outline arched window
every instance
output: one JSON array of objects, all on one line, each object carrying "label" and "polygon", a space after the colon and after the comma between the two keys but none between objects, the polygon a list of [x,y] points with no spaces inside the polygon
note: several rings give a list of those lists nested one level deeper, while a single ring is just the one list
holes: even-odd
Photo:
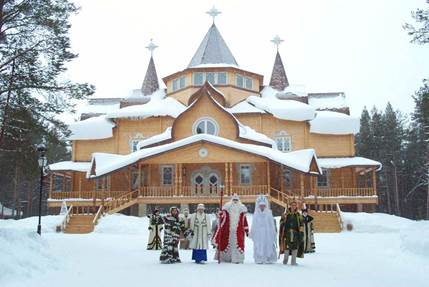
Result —
[{"label": "arched window", "polygon": [[292,139],[290,135],[285,131],[281,131],[277,133],[276,132],[274,139],[274,140],[276,143],[277,149],[283,152],[287,152],[292,150]]},{"label": "arched window", "polygon": [[193,134],[204,134],[202,133],[213,135],[217,135],[219,130],[218,125],[213,119],[209,118],[202,118],[195,122],[193,126]]}]

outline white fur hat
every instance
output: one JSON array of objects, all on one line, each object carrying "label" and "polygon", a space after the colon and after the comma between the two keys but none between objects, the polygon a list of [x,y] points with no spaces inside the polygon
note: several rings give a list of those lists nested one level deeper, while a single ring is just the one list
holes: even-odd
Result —
[{"label": "white fur hat", "polygon": [[197,210],[201,209],[205,210],[205,205],[203,204],[198,204],[197,206]]}]

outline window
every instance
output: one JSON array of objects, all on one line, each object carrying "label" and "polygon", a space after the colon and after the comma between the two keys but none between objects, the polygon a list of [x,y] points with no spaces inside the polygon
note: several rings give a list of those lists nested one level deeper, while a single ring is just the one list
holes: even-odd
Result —
[{"label": "window", "polygon": [[251,166],[249,165],[240,165],[240,184],[245,185],[251,184]]},{"label": "window", "polygon": [[105,191],[109,190],[109,178],[108,176],[104,176],[102,177],[96,178],[95,185],[96,192],[97,191]]},{"label": "window", "polygon": [[236,85],[239,87],[243,88],[244,84],[244,82],[242,81],[244,81],[242,76],[238,74],[236,76]]},{"label": "window", "polygon": [[213,135],[217,135],[218,133],[218,126],[216,122],[213,119],[209,118],[202,118],[195,123],[193,129],[193,134],[201,134],[203,133]]},{"label": "window", "polygon": [[227,83],[227,73],[225,72],[221,72],[217,73],[217,84],[224,85],[228,84]]},{"label": "window", "polygon": [[286,188],[291,188],[292,186],[292,172],[288,169],[283,166],[283,170],[284,184]]},{"label": "window", "polygon": [[136,167],[132,169],[131,176],[131,184],[132,190],[135,190],[143,186],[144,186],[144,176],[143,169],[140,174],[138,167]]},{"label": "window", "polygon": [[197,73],[193,73],[193,85],[200,86],[198,85],[203,85],[204,81],[204,73],[200,72],[195,72]]},{"label": "window", "polygon": [[245,80],[245,88],[250,90],[251,89],[253,88],[253,82],[251,78],[246,77]]},{"label": "window", "polygon": [[206,74],[206,79],[209,83],[213,84],[217,83],[215,81],[215,73],[211,72],[207,73]]},{"label": "window", "polygon": [[167,166],[162,166],[161,169],[162,173],[161,180],[162,185],[172,185],[173,183],[173,166],[169,165]]},{"label": "window", "polygon": [[328,187],[328,170],[324,169],[322,169],[322,171],[323,173],[317,177],[317,186],[320,187]]},{"label": "window", "polygon": [[64,177],[59,175],[54,174],[53,177],[52,191],[55,192],[62,192],[63,190],[63,183]]},{"label": "window", "polygon": [[130,149],[131,152],[134,152],[138,150],[138,145],[140,141],[141,140],[132,139],[134,140],[131,140],[129,141]]},{"label": "window", "polygon": [[186,84],[186,79],[184,76],[173,80],[172,83],[172,90],[173,92],[177,90],[185,88]]},{"label": "window", "polygon": [[283,152],[288,152],[292,150],[292,142],[291,136],[287,134],[288,133],[284,131],[280,131],[275,135],[274,140],[276,143],[277,149]]}]

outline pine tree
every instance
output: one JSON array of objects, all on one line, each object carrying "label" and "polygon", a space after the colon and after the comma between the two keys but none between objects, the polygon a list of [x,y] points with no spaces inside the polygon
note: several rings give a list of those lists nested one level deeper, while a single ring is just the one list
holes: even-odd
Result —
[{"label": "pine tree", "polygon": [[67,134],[67,127],[57,119],[57,115],[73,108],[70,99],[82,99],[94,92],[94,88],[87,84],[74,83],[65,79],[63,75],[66,70],[66,64],[78,56],[70,51],[69,31],[70,27],[69,19],[71,15],[77,13],[78,8],[67,0],[0,0],[0,202],[19,207],[20,198],[28,199],[32,198],[32,192],[38,187],[38,177],[37,154],[35,150],[36,144],[45,141],[50,149],[48,156],[48,161],[68,159],[69,155],[64,139]]},{"label": "pine tree", "polygon": [[[429,43],[429,7],[425,9],[417,9],[416,11],[412,12],[412,16],[417,23],[418,23],[418,28],[414,25],[408,23],[404,25],[404,30],[405,28],[408,32],[408,33],[412,38],[411,42],[419,44],[422,44]],[[429,0],[425,1],[429,4]]]},{"label": "pine tree", "polygon": [[370,157],[371,155],[371,148],[373,144],[372,141],[373,141],[372,136],[370,124],[371,120],[370,114],[365,106],[361,114],[360,123],[360,130],[358,134],[356,136],[356,153],[362,156],[366,157]]},{"label": "pine tree", "polygon": [[429,83],[426,79],[421,87],[414,97],[415,105],[415,109],[412,115],[412,122],[408,134],[408,143],[405,152],[405,168],[407,175],[407,193],[405,198],[416,211],[417,218],[424,218],[429,219]]}]

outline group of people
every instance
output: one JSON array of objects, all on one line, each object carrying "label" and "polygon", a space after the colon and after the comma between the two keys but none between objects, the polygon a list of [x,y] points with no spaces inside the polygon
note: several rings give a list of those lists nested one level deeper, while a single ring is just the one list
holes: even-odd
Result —
[{"label": "group of people", "polygon": [[[268,264],[277,262],[280,254],[284,254],[283,264],[287,264],[291,256],[291,265],[297,265],[296,261],[297,257],[303,258],[304,253],[315,252],[315,247],[313,229],[313,218],[308,214],[308,210],[304,209],[300,212],[296,202],[292,202],[280,219],[279,231],[270,207],[268,199],[263,195],[257,197],[250,231],[246,217],[247,209],[245,205],[241,203],[238,196],[234,195],[222,208],[217,214],[216,219],[212,222],[206,213],[204,204],[198,204],[196,211],[193,215],[186,210],[180,215],[178,207],[171,207],[169,213],[163,216],[157,208],[150,217],[148,250],[161,250],[160,262],[165,264],[180,263],[179,249],[192,249],[192,259],[197,263],[207,263],[207,254],[210,238],[215,249],[216,247],[215,259],[221,262],[238,263],[243,263],[245,254],[245,237],[247,236],[253,240],[254,258],[256,264]],[[164,228],[164,235],[163,242],[161,238],[161,233]]]}]

